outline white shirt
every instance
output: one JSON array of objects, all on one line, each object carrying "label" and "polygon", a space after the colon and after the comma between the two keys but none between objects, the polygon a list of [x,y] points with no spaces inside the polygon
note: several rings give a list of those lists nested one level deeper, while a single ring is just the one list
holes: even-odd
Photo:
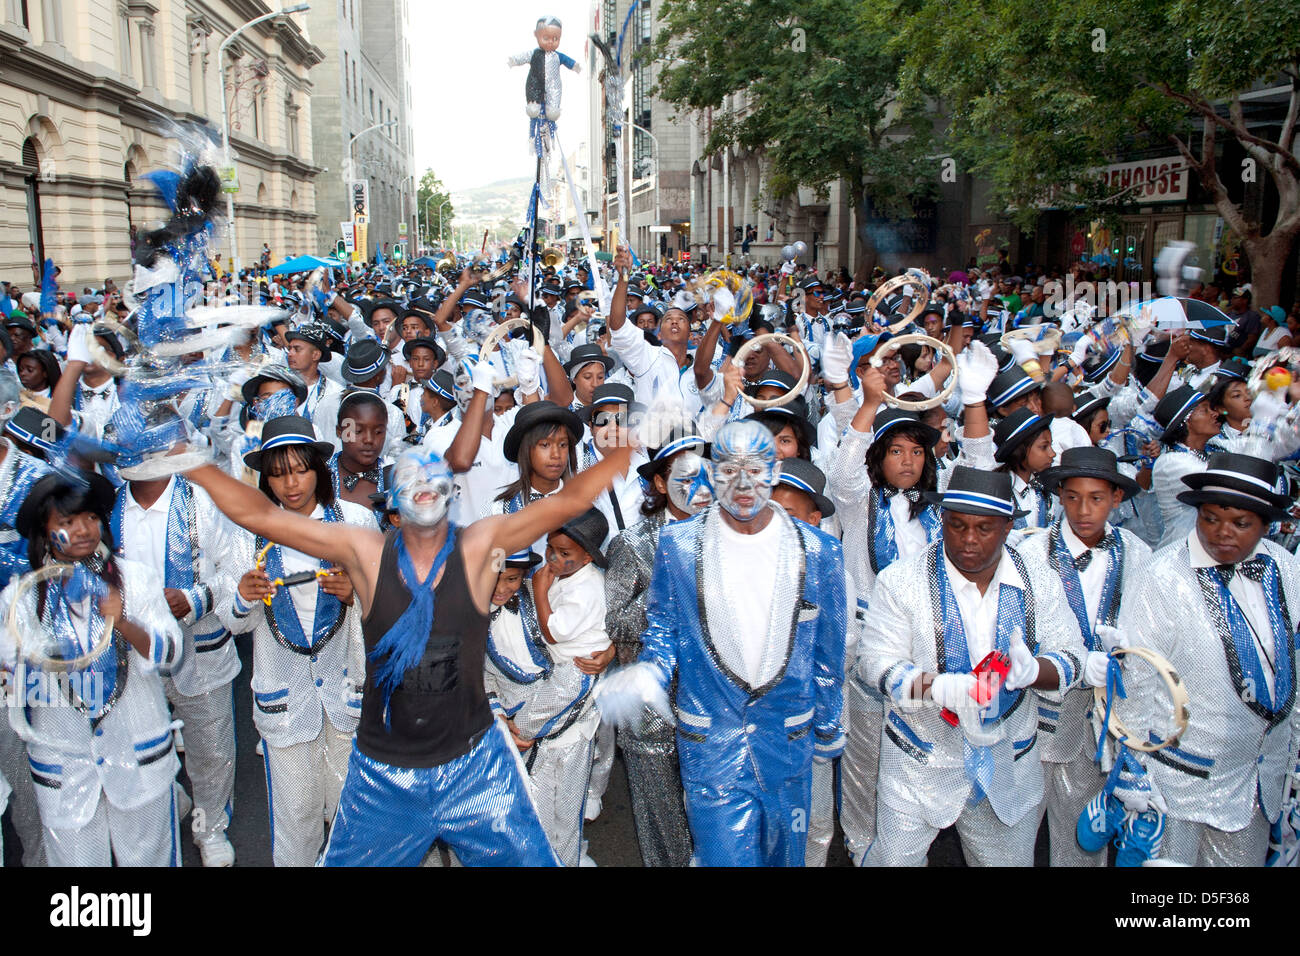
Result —
[{"label": "white shirt", "polygon": [[[640,506],[645,499],[640,476],[636,469],[647,460],[643,452],[635,451],[626,472],[615,477],[612,488],[599,494],[592,504],[605,516],[608,523],[608,533],[601,546],[602,550],[607,548],[612,540],[620,531],[614,509],[616,500],[624,529],[634,526],[641,518]],[[597,462],[601,453],[596,449]]]},{"label": "white shirt", "polygon": [[[1275,683],[1274,668],[1270,662],[1275,661],[1273,633],[1262,583],[1254,581],[1242,574],[1234,574],[1228,585],[1228,590],[1247,620],[1255,639],[1256,648],[1270,697],[1274,695]],[[1217,567],[1219,563],[1202,546],[1197,532],[1194,527],[1187,537],[1190,562],[1192,569]],[[1255,550],[1247,557],[1247,561],[1264,552],[1258,543]],[[1261,646],[1264,653],[1258,653]]]},{"label": "white shirt", "polygon": [[[1090,624],[1094,626],[1097,622],[1102,591],[1109,563],[1107,552],[1096,552],[1085,570],[1078,573]],[[1061,522],[1062,538],[1071,557],[1077,558],[1090,549],[1074,533],[1067,519]],[[1105,527],[1104,534],[1113,533],[1111,526],[1108,522]]]},{"label": "white shirt", "polygon": [[894,527],[894,537],[899,560],[904,559],[925,549],[929,544],[924,527],[920,521],[910,517],[911,504],[905,494],[899,493],[888,500]]},{"label": "white shirt", "polygon": [[741,534],[730,527],[723,518],[719,521],[720,537],[720,551],[725,581],[745,581],[743,592],[729,594],[725,607],[733,614],[733,628],[741,640],[743,659],[741,663],[743,676],[751,686],[760,686],[765,682],[759,673],[770,626],[770,599],[757,599],[758,596],[775,594],[775,590],[780,541],[780,523],[774,514],[763,529],[754,534]]},{"label": "white shirt", "polygon": [[167,522],[175,481],[174,476],[154,503],[147,509],[140,507],[129,484],[126,491],[122,518],[123,552],[126,558],[153,569],[162,577],[165,567]]},{"label": "white shirt", "polygon": [[605,626],[606,610],[604,572],[592,562],[567,577],[554,579],[547,591],[552,613],[547,625],[554,642],[552,650],[559,657],[566,658],[587,657],[605,650],[611,645]]},{"label": "white shirt", "polygon": [[1067,449],[1078,447],[1088,447],[1092,445],[1088,432],[1080,425],[1071,418],[1065,417],[1052,418],[1050,429],[1052,436],[1052,446],[1056,454],[1056,460],[1058,464],[1062,454]]},{"label": "white shirt", "polygon": [[1004,583],[1023,589],[1025,585],[1013,563],[1007,556],[1004,548],[994,575],[985,592],[981,594],[977,584],[964,576],[944,553],[945,570],[961,615],[971,666],[976,667],[995,647],[1000,586]]}]

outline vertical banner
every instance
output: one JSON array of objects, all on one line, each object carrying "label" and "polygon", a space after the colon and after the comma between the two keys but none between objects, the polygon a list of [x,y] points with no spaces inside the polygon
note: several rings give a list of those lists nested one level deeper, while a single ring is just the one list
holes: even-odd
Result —
[{"label": "vertical banner", "polygon": [[352,216],[354,225],[354,247],[352,253],[352,262],[360,262],[366,258],[369,199],[368,180],[352,180],[350,188]]},{"label": "vertical banner", "polygon": [[344,222],[340,224],[344,245],[345,254],[350,258],[355,250],[355,243],[354,222]]}]

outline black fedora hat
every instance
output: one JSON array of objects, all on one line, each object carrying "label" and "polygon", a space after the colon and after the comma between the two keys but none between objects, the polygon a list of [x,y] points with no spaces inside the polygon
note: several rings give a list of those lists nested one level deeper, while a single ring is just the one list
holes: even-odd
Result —
[{"label": "black fedora hat", "polygon": [[592,508],[566,523],[558,530],[576,542],[591,556],[593,563],[604,570],[608,565],[602,547],[604,540],[608,534],[608,521],[603,513],[596,508]]},{"label": "black fedora hat", "polygon": [[1176,429],[1183,424],[1193,408],[1207,397],[1205,393],[1188,385],[1184,385],[1167,393],[1157,404],[1153,414],[1156,420],[1164,429],[1160,437],[1161,443],[1168,443]]},{"label": "black fedora hat", "polygon": [[446,357],[445,351],[432,336],[420,336],[405,343],[402,348],[403,357],[409,361],[412,352],[417,348],[423,347],[432,350],[435,356],[435,365],[441,365]]},{"label": "black fedora hat", "polygon": [[243,461],[247,467],[260,472],[264,453],[282,447],[293,445],[311,445],[323,456],[327,458],[333,454],[334,449],[331,442],[318,440],[311,422],[307,418],[297,415],[288,415],[269,420],[264,425],[259,448],[244,455]]},{"label": "black fedora hat", "polygon": [[83,472],[78,476],[68,476],[55,471],[45,475],[33,484],[25,497],[16,517],[14,527],[23,538],[29,538],[35,528],[41,508],[50,497],[87,486],[87,508],[106,522],[112,510],[116,495],[113,485],[101,475],[91,472]]},{"label": "black fedora hat", "polygon": [[1285,519],[1291,499],[1277,491],[1279,473],[1276,465],[1264,459],[1242,454],[1220,452],[1209,456],[1206,470],[1185,476],[1181,479],[1191,490],[1177,494],[1177,500],[1188,505],[1214,504],[1254,511],[1270,522]]},{"label": "black fedora hat", "polygon": [[835,511],[834,505],[825,494],[826,477],[822,471],[810,462],[799,458],[792,457],[781,460],[778,478],[778,483],[792,487],[809,495],[818,511],[826,518],[832,516]]},{"label": "black fedora hat", "polygon": [[570,380],[581,367],[593,362],[597,362],[603,365],[607,374],[615,367],[615,360],[604,353],[598,344],[585,344],[574,347],[570,354],[570,358],[563,367]]},{"label": "black fedora hat", "polygon": [[626,405],[629,413],[639,413],[644,411],[644,406],[634,400],[635,394],[632,388],[626,384],[614,382],[607,382],[593,389],[592,400],[590,404],[579,408],[576,413],[583,422],[590,424],[596,412],[602,408],[617,405]]},{"label": "black fedora hat", "polygon": [[1028,394],[1039,388],[1039,384],[1019,365],[1013,365],[995,377],[989,387],[986,398],[993,408],[999,408],[1018,398]]},{"label": "black fedora hat", "polygon": [[923,423],[917,413],[896,408],[889,408],[877,415],[873,425],[873,444],[890,431],[902,427],[906,427],[925,436],[923,442],[925,447],[930,448],[937,444],[941,436],[939,431]]},{"label": "black fedora hat", "polygon": [[512,568],[530,570],[542,562],[542,557],[530,548],[510,555],[504,559],[503,568]]},{"label": "black fedora hat", "polygon": [[503,452],[506,459],[511,462],[516,462],[520,446],[524,437],[528,431],[537,426],[546,424],[563,426],[569,431],[571,443],[576,444],[580,439],[583,432],[582,422],[575,413],[552,402],[546,400],[524,405],[517,413],[514,422],[507,433],[503,443]]},{"label": "black fedora hat", "polygon": [[1071,478],[1095,478],[1109,482],[1124,492],[1125,501],[1137,494],[1141,489],[1135,480],[1119,472],[1117,458],[1110,450],[1094,446],[1084,446],[1065,449],[1058,464],[1039,473],[1038,477],[1045,491],[1059,493],[1059,485]]},{"label": "black fedora hat", "polygon": [[934,504],[945,510],[974,515],[983,515],[1013,519],[1024,516],[1029,512],[1017,509],[1010,474],[1002,472],[995,472],[958,465],[953,470],[950,482],[944,492],[923,492],[923,498],[929,503]]},{"label": "black fedora hat", "polygon": [[1099,394],[1089,391],[1085,391],[1076,396],[1076,406],[1071,418],[1078,423],[1083,418],[1109,406],[1113,396]]},{"label": "black fedora hat", "polygon": [[1051,417],[1035,415],[1029,408],[1020,408],[998,422],[994,430],[995,449],[994,458],[1000,463],[1005,463],[1016,448],[1032,440],[1037,434],[1051,427]]},{"label": "black fedora hat", "polygon": [[451,372],[445,369],[437,369],[423,386],[445,400],[455,403],[456,401],[454,377]]},{"label": "black fedora hat", "polygon": [[1109,373],[1121,357],[1121,350],[1113,348],[1110,352],[1100,358],[1087,363],[1084,368],[1084,380],[1090,384],[1098,382]]},{"label": "black fedora hat", "polygon": [[46,414],[33,407],[24,405],[20,407],[10,420],[4,426],[4,432],[31,453],[43,458],[54,453],[56,445],[65,435],[63,426]]},{"label": "black fedora hat", "polygon": [[390,361],[390,354],[378,341],[371,339],[365,339],[356,342],[347,350],[341,370],[342,379],[351,384],[359,384],[375,377],[386,369]]},{"label": "black fedora hat", "polygon": [[298,327],[284,334],[285,342],[291,342],[295,340],[301,340],[317,348],[321,353],[320,363],[324,363],[329,361],[332,356],[330,345],[330,337],[320,325],[309,324]]},{"label": "black fedora hat", "polygon": [[663,471],[674,456],[683,450],[692,450],[704,458],[709,458],[710,445],[696,433],[693,423],[688,427],[676,426],[672,429],[663,444],[657,448],[647,450],[648,460],[637,467],[637,473],[648,482],[657,474]]},{"label": "black fedora hat", "polygon": [[257,399],[257,393],[262,383],[269,381],[281,382],[289,386],[293,392],[299,405],[306,400],[308,389],[302,377],[295,371],[284,365],[270,365],[260,369],[241,386],[241,394],[245,405],[252,405]]}]

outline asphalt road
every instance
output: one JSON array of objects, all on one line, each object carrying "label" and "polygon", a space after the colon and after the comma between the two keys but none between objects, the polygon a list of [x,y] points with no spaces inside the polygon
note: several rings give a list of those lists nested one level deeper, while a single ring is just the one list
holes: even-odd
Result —
[{"label": "asphalt road", "polygon": [[[264,766],[255,749],[258,738],[252,722],[252,705],[249,685],[252,655],[251,634],[236,638],[236,645],[243,665],[235,683],[237,749],[234,815],[228,834],[236,851],[236,866],[271,866],[270,833]],[[641,861],[634,830],[627,780],[621,753],[616,757],[600,817],[585,828],[589,856],[600,866],[641,866]],[[943,830],[929,851],[930,866],[964,866],[955,829]],[[190,836],[188,816],[182,823],[184,866],[201,866],[199,854]],[[5,866],[19,866],[17,839],[5,815]],[[850,866],[837,825],[828,860],[829,866]],[[1046,827],[1044,823],[1036,849],[1036,865],[1047,865]],[[181,776],[188,791],[188,778]]]}]

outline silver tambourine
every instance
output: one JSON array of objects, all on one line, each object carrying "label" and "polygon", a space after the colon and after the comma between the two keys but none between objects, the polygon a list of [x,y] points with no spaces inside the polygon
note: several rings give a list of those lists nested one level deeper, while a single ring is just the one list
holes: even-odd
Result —
[{"label": "silver tambourine", "polygon": [[[1000,338],[999,342],[1002,348],[1010,352],[1010,343],[1017,340],[1027,340],[1038,345],[1051,345],[1050,351],[1055,352],[1060,344],[1063,334],[1060,328],[1045,323],[1037,325],[1026,326],[1006,331]],[[1042,349],[1036,349],[1037,354],[1045,354],[1046,350]],[[1048,331],[1039,333],[1047,325]]]},{"label": "silver tambourine", "polygon": [[1258,396],[1267,386],[1266,381],[1268,373],[1275,367],[1283,367],[1291,371],[1293,381],[1297,379],[1295,368],[1300,365],[1300,348],[1294,347],[1286,347],[1274,351],[1260,358],[1254,360],[1252,371],[1246,382],[1252,396]]},{"label": "silver tambourine", "polygon": [[[1114,656],[1131,655],[1141,658],[1151,665],[1162,678],[1172,703],[1174,730],[1158,743],[1139,737],[1123,723],[1112,707],[1106,727],[1112,737],[1122,741],[1126,747],[1136,751],[1151,752],[1175,745],[1187,729],[1190,719],[1189,697],[1181,678],[1168,660],[1156,652],[1144,647],[1116,648],[1112,653]],[[1103,721],[1107,710],[1106,687],[1094,687],[1094,708]]]},{"label": "silver tambourine", "polygon": [[760,399],[756,397],[746,397],[747,403],[757,410],[761,410],[788,405],[806,389],[811,373],[811,364],[807,353],[802,344],[786,334],[773,332],[760,334],[746,341],[737,352],[732,362],[741,367],[749,354],[764,346],[770,341],[794,347],[801,360],[801,369],[800,374],[794,386],[784,394],[772,399]]},{"label": "silver tambourine", "polygon": [[918,317],[929,303],[931,294],[928,285],[918,275],[906,273],[883,282],[873,293],[865,306],[865,313],[868,323],[873,322],[876,308],[887,295],[908,285],[920,288],[920,294],[914,297],[911,309],[903,319],[888,326],[889,331],[896,333],[901,331]]},{"label": "silver tambourine", "polygon": [[[540,354],[545,346],[545,342],[538,327],[532,324],[529,318],[521,316],[505,320],[494,327],[482,344],[479,356],[479,361],[489,361],[491,355],[506,334],[518,328],[532,328],[532,345]],[[496,387],[503,389],[513,388],[518,384],[515,375],[505,378],[497,379],[494,383]]]},{"label": "silver tambourine", "polygon": [[58,577],[68,576],[78,569],[71,563],[60,562],[45,565],[21,576],[6,617],[6,626],[15,645],[18,657],[27,664],[47,672],[64,673],[84,670],[93,664],[111,645],[116,620],[105,617],[102,633],[96,636],[90,650],[73,658],[59,658],[50,656],[45,650],[32,647],[31,643],[25,640],[24,626],[42,628],[33,608],[30,621],[26,611],[20,610],[28,593],[39,583]]},{"label": "silver tambourine", "polygon": [[953,369],[944,388],[934,396],[921,400],[902,400],[887,391],[883,397],[884,403],[909,411],[922,411],[942,405],[951,395],[956,388],[958,371],[955,352],[946,342],[923,334],[915,333],[892,338],[878,349],[869,361],[872,366],[878,368],[882,365],[885,357],[906,344],[928,344],[949,361]]}]

